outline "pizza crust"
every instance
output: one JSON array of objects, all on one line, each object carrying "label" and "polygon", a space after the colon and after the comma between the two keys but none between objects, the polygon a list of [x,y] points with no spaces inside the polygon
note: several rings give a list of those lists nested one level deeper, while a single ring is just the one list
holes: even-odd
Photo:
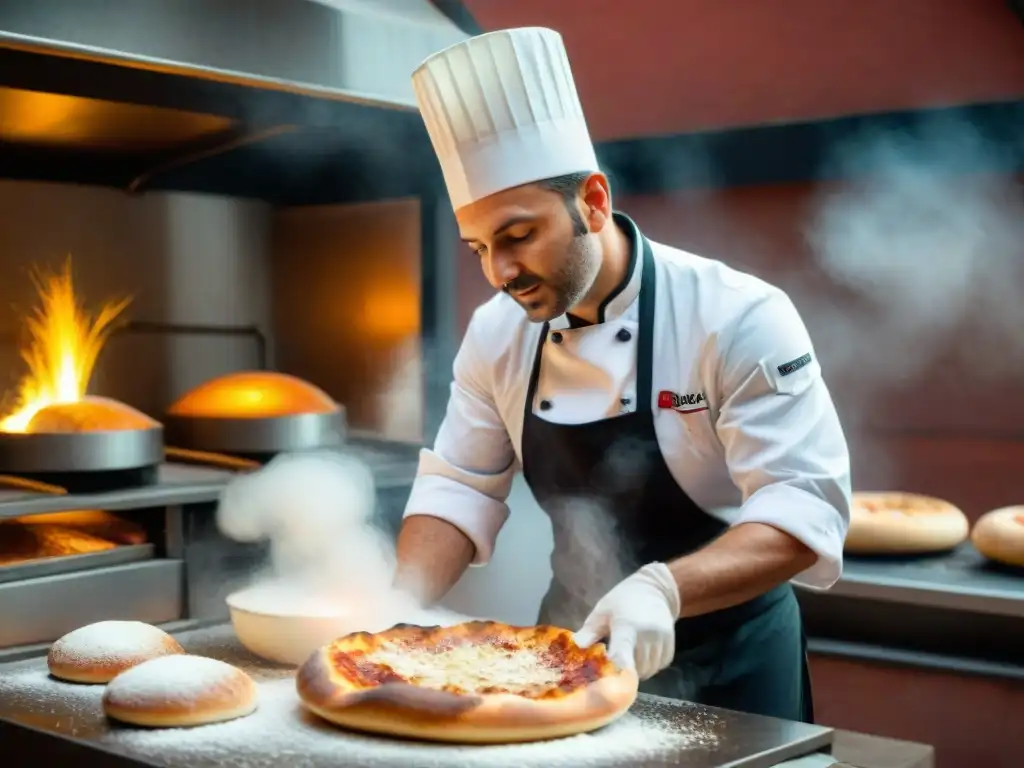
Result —
[{"label": "pizza crust", "polygon": [[906,555],[936,553],[950,550],[967,540],[970,527],[967,517],[959,508],[943,500],[919,494],[898,492],[859,492],[853,494],[850,524],[843,551],[852,554],[877,554]]},{"label": "pizza crust", "polygon": [[547,698],[531,698],[510,693],[457,693],[400,682],[390,682],[370,687],[358,687],[332,667],[330,645],[316,651],[299,670],[296,679],[298,694],[305,707],[323,719],[346,728],[386,735],[433,741],[480,744],[537,741],[588,732],[610,723],[627,711],[636,699],[639,682],[635,672],[611,666],[603,676],[563,695]]},{"label": "pizza crust", "polygon": [[1024,567],[1024,505],[1014,505],[993,510],[984,514],[975,522],[971,535],[972,544],[984,556],[993,561],[1011,566]]}]

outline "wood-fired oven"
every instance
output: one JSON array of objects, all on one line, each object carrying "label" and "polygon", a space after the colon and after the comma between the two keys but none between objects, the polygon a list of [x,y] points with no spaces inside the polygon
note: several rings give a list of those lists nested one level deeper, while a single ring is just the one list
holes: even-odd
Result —
[{"label": "wood-fired oven", "polygon": [[357,451],[377,476],[381,523],[393,526],[401,512],[422,443],[430,437],[450,366],[455,305],[445,294],[456,245],[441,178],[413,105],[408,75],[423,56],[465,36],[429,3],[411,3],[409,15],[319,2],[268,0],[255,17],[245,2],[151,4],[42,1],[0,14],[0,402],[0,657],[31,653],[71,629],[100,619],[134,619],[155,623],[225,618],[223,598],[263,560],[263,546],[229,542],[217,532],[213,513],[220,491],[234,473],[250,471],[283,451],[322,449]]}]

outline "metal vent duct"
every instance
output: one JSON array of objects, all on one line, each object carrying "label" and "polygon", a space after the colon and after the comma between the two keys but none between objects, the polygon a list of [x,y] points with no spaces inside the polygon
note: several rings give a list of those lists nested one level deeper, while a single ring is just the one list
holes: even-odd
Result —
[{"label": "metal vent duct", "polygon": [[468,36],[427,0],[0,0],[0,46],[115,63],[127,66],[297,91],[340,91],[370,100],[413,105],[410,73],[427,55]]}]

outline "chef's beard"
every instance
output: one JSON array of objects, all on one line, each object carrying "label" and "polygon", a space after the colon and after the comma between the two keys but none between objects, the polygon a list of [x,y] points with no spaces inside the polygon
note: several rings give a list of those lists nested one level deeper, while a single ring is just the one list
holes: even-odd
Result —
[{"label": "chef's beard", "polygon": [[[597,279],[601,262],[597,243],[587,234],[578,234],[571,240],[561,266],[548,276],[543,278],[532,273],[523,273],[503,287],[524,310],[529,320],[536,323],[547,322],[568,312],[588,294]],[[515,292],[529,289],[535,285],[542,286],[536,294],[521,298],[514,296]]]}]

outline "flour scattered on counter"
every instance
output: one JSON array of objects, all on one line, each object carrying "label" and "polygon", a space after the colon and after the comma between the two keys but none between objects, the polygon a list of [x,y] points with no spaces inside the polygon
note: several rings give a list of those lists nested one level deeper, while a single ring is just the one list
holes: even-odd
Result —
[{"label": "flour scattered on counter", "polygon": [[[638,764],[648,759],[669,760],[683,750],[712,750],[718,741],[714,720],[695,716],[693,722],[679,728],[658,724],[630,712],[601,731],[552,741],[527,744],[474,747],[422,743],[360,735],[329,726],[301,709],[292,678],[260,683],[260,707],[252,716],[226,723],[192,728],[154,730],[112,729],[101,741],[136,754],[171,761],[214,763],[231,768],[259,765],[323,765],[332,759],[367,768],[477,768],[543,766],[547,768],[587,768],[591,766]],[[678,706],[665,705],[666,713],[658,713],[647,703],[645,712],[679,716]]]},{"label": "flour scattered on counter", "polygon": [[36,720],[43,721],[56,732],[71,736],[79,735],[81,725],[103,718],[101,699],[105,686],[70,683],[57,680],[49,675],[44,662],[42,667],[37,659],[22,664],[6,665],[0,677],[0,699],[9,704],[16,702],[19,715],[27,717],[29,721]]},{"label": "flour scattered on counter", "polygon": [[38,698],[41,704],[48,702],[55,702],[64,705],[99,703],[105,686],[101,685],[64,682],[50,676],[45,666],[40,667],[39,662],[35,661],[23,669],[18,669],[16,665],[6,666],[0,677],[0,696],[17,696]]}]

